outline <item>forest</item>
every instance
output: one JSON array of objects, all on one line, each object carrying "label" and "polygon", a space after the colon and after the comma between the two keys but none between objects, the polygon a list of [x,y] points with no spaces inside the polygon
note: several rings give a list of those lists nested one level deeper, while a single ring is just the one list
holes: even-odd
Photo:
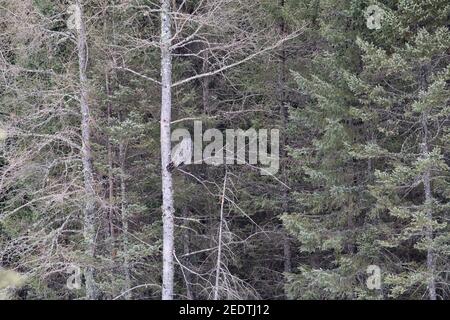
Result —
[{"label": "forest", "polygon": [[0,0],[0,300],[450,300],[450,2],[446,0]]}]

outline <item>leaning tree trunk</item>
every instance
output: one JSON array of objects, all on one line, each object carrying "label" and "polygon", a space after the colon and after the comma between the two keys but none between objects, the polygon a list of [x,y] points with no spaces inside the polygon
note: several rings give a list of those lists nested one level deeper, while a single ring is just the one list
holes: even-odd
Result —
[{"label": "leaning tree trunk", "polygon": [[[88,82],[86,73],[87,65],[87,43],[82,4],[80,0],[75,1],[79,11],[79,19],[77,27],[78,31],[77,44],[78,49],[79,67],[80,89],[80,101],[82,120],[81,119],[82,142],[82,148],[81,153],[83,168],[85,195],[83,230],[83,233],[86,244],[86,253],[89,259],[93,261],[95,246],[95,200],[94,183],[92,163],[92,155],[90,145],[91,140],[90,133],[90,111],[88,101]],[[86,299],[91,300],[96,298],[96,288],[94,280],[94,268],[91,261],[90,261],[84,272],[86,283]]]},{"label": "leaning tree trunk", "polygon": [[171,161],[171,98],[172,76],[171,37],[171,20],[170,13],[171,7],[170,0],[162,0],[161,13],[161,80],[162,90],[161,113],[160,127],[162,178],[162,196],[163,200],[162,207],[163,229],[163,272],[162,295],[162,300],[173,300],[174,275],[174,260],[173,256],[174,250],[174,212],[172,175],[168,167]]},{"label": "leaning tree trunk", "polygon": [[223,239],[224,217],[224,208],[226,192],[227,176],[227,171],[225,174],[224,180],[221,200],[220,217],[219,227],[218,242],[218,246],[216,267],[215,282],[213,297],[214,300],[219,300],[219,294],[220,280],[222,264],[222,259]]}]

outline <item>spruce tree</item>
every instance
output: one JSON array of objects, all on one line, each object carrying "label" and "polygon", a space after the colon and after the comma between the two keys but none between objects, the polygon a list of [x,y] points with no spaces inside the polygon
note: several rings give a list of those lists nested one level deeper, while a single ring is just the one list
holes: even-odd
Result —
[{"label": "spruce tree", "polygon": [[384,248],[385,254],[396,258],[401,263],[385,263],[385,281],[390,297],[400,298],[405,296],[419,298],[426,296],[432,300],[448,298],[445,282],[449,259],[448,214],[449,188],[448,145],[449,85],[450,75],[448,49],[450,45],[450,35],[446,22],[449,6],[443,1],[418,2],[400,1],[398,7],[385,6],[385,25],[375,41],[371,42],[361,39],[357,41],[362,53],[363,70],[359,77],[351,80],[354,92],[363,104],[376,111],[379,120],[377,128],[377,141],[364,148],[377,156],[375,178],[371,188],[371,194],[376,200],[376,204],[371,211],[371,215],[379,217],[384,221],[384,231],[377,243]]}]

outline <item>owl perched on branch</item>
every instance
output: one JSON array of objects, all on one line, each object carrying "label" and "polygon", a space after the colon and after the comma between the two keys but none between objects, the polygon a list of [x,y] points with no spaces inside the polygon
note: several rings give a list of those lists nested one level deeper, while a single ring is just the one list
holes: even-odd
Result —
[{"label": "owl perched on branch", "polygon": [[171,162],[168,166],[167,170],[171,171],[175,168],[191,163],[192,155],[192,147],[193,149],[192,141],[190,137],[184,137],[183,140],[172,149]]}]

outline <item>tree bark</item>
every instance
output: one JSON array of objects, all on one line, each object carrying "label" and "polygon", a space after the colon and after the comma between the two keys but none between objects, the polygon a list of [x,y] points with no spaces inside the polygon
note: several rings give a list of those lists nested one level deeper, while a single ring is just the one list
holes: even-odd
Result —
[{"label": "tree bark", "polygon": [[[437,298],[436,292],[435,271],[435,255],[432,247],[429,247],[427,251],[427,269],[429,276],[428,287],[429,300],[436,300]],[[423,174],[422,179],[424,188],[425,202],[427,213],[427,217],[431,223],[433,217],[432,207],[433,199],[431,185],[431,173],[428,167]],[[427,157],[430,149],[429,142],[429,132],[427,119],[428,117],[428,111],[423,111],[421,115],[422,138],[421,151],[423,157]],[[425,64],[422,68],[419,83],[420,89],[425,91],[428,86],[428,81],[427,79],[429,71],[429,66]],[[425,235],[430,245],[432,245],[433,237],[433,230],[431,226],[428,226]]]},{"label": "tree bark", "polygon": [[170,15],[171,5],[170,0],[162,0],[161,13],[161,81],[162,89],[161,112],[160,128],[162,177],[162,196],[163,200],[162,207],[163,229],[163,272],[162,295],[163,300],[173,300],[174,275],[174,260],[173,256],[174,250],[174,211],[173,190],[172,175],[168,167],[171,161],[171,103],[172,73],[171,38],[171,19]]},{"label": "tree bark", "polygon": [[[287,156],[286,147],[288,142],[287,139],[286,131],[288,123],[288,109],[286,93],[287,71],[287,55],[285,45],[281,45],[278,77],[278,100],[282,122],[282,127],[283,137],[281,143],[281,175],[285,182],[288,176],[286,170],[287,168],[286,162]],[[283,230],[283,245],[284,267],[284,272],[292,272],[291,255],[291,246],[289,236],[286,230]],[[288,212],[289,206],[288,202],[289,200],[289,192],[286,187],[282,186],[282,214]],[[279,30],[285,37],[286,33],[286,24],[284,19],[282,16],[279,26]],[[285,5],[285,0],[279,0],[279,6],[283,9]]]},{"label": "tree bark", "polygon": [[[210,77],[204,77],[201,82],[202,88],[202,94],[203,112],[208,115],[209,115],[210,111],[211,111],[210,106],[210,92],[209,88],[210,84]],[[208,52],[205,47],[205,53],[204,51],[203,56],[202,73],[208,73],[209,71],[209,67],[208,62],[209,56]]]},{"label": "tree bark", "polygon": [[[111,140],[109,134],[107,137],[107,146],[108,168],[108,197],[109,203],[107,220],[109,237],[110,237],[110,246],[111,254],[113,254],[114,250],[115,237],[114,232],[114,222],[113,224],[114,216],[114,208],[113,204],[114,200],[114,189],[113,166],[113,152]],[[111,125],[111,116],[112,110],[110,100],[107,103],[107,123],[109,128]],[[111,88],[110,88],[108,72],[106,71],[105,81],[106,83],[106,92],[108,99],[111,97]]]},{"label": "tree bark", "polygon": [[[186,219],[184,221],[183,244],[183,255],[186,256],[184,263],[188,264],[189,257],[188,257],[190,253],[190,240],[189,229],[188,220]],[[195,300],[194,292],[193,292],[191,284],[192,284],[192,275],[191,273],[189,270],[185,271],[186,289],[186,295],[188,300]],[[183,209],[183,215],[184,219],[189,217],[189,211],[187,206],[186,205]]]},{"label": "tree bark", "polygon": [[132,298],[130,289],[131,287],[131,282],[128,252],[129,243],[128,238],[129,227],[128,226],[128,213],[126,191],[126,182],[125,178],[126,170],[126,149],[122,141],[119,146],[119,151],[121,162],[121,172],[120,176],[121,194],[121,214],[123,237],[123,255],[124,253],[123,268],[125,277],[125,281],[123,291],[125,294],[124,296],[125,300],[129,300]]},{"label": "tree bark", "polygon": [[226,189],[227,177],[227,172],[225,172],[223,187],[221,200],[220,217],[219,227],[218,242],[218,246],[216,266],[215,284],[214,289],[214,295],[213,299],[218,301],[219,297],[219,293],[220,277],[222,261],[222,253],[223,235],[224,213],[224,209]]},{"label": "tree bark", "polygon": [[[93,260],[95,252],[95,197],[91,147],[90,110],[88,100],[88,81],[86,73],[87,65],[87,43],[83,12],[83,8],[80,0],[75,1],[79,9],[80,17],[80,24],[78,27],[77,46],[78,50],[80,87],[80,103],[82,119],[81,121],[82,141],[82,148],[81,153],[83,168],[85,195],[83,230],[84,239],[86,243],[86,252],[91,261]],[[89,260],[89,264],[84,271],[86,283],[86,299],[91,300],[96,299],[97,291],[94,279],[94,268]]]},{"label": "tree bark", "polygon": [[[428,291],[430,300],[437,300],[436,290],[435,275],[434,277],[435,269],[435,256],[433,248],[429,247],[427,251],[427,269],[429,274]],[[423,180],[425,199],[425,205],[427,208],[427,217],[430,223],[433,219],[433,215],[431,207],[433,200],[431,185],[431,173],[429,168],[427,168],[423,175]],[[429,153],[428,129],[427,118],[427,113],[423,112],[421,119],[422,128],[423,134],[421,149],[422,155],[425,156]],[[426,238],[431,244],[433,240],[433,230],[431,226],[428,226],[426,232]]]}]

